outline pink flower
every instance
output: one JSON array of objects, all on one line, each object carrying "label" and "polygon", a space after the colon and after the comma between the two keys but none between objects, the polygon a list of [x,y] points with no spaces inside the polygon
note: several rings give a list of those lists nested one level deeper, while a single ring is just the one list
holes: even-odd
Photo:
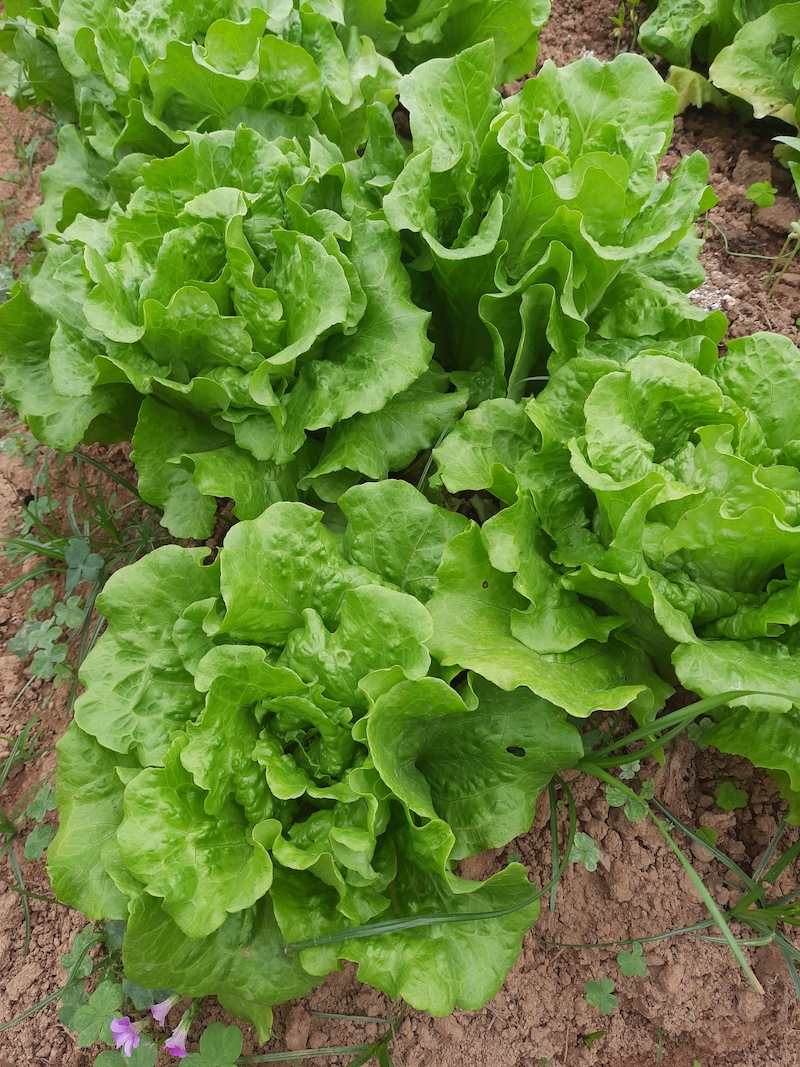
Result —
[{"label": "pink flower", "polygon": [[167,1040],[164,1046],[169,1053],[177,1058],[182,1059],[188,1055],[185,1044],[191,1023],[190,1012],[190,1008],[182,1017],[178,1026]]},{"label": "pink flower", "polygon": [[126,1057],[130,1057],[133,1050],[140,1044],[140,1031],[144,1024],[141,1022],[132,1024],[128,1016],[111,1019],[110,1030],[116,1042],[116,1048],[121,1050]]},{"label": "pink flower", "polygon": [[160,1003],[151,1005],[150,1012],[161,1028],[165,1025],[166,1018],[170,1010],[181,999],[178,994],[174,994]]}]

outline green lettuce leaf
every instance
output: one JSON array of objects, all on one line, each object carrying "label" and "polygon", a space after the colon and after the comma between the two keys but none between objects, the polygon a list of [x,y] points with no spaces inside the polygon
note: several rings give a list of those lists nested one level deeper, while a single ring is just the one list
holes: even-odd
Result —
[{"label": "green lettuce leaf", "polygon": [[107,873],[103,854],[107,841],[112,840],[123,818],[122,803],[124,784],[116,768],[140,768],[135,755],[108,751],[73,723],[57,744],[58,766],[56,799],[59,811],[59,831],[47,851],[48,874],[57,897],[91,919],[127,918],[127,900]]},{"label": "green lettuce leaf", "polygon": [[[375,580],[366,569],[348,563],[341,555],[334,537],[321,523],[322,514],[305,505],[286,503],[274,505],[257,520],[236,525],[225,540],[229,551],[222,556],[220,586],[226,611],[217,631],[235,639],[282,646],[292,631],[303,626],[304,609],[313,607],[324,623],[331,624],[337,619],[347,589],[370,583]],[[258,561],[257,569],[252,568],[254,559]]]},{"label": "green lettuce leaf", "polygon": [[530,603],[514,589],[511,577],[493,568],[479,529],[475,526],[450,541],[437,574],[438,588],[427,605],[434,622],[434,636],[429,645],[434,655],[445,665],[457,664],[477,673],[508,692],[522,685],[574,715],[583,718],[598,708],[626,707],[648,688],[649,670],[623,647],[590,640],[567,652],[538,654],[513,635],[512,619],[527,610]]},{"label": "green lettuce leaf", "polygon": [[437,473],[431,481],[433,485],[444,484],[450,492],[486,489],[506,504],[512,503],[516,495],[517,483],[513,473],[518,462],[537,442],[538,434],[521,405],[505,399],[488,400],[474,410],[467,412],[443,442],[434,449],[433,455],[437,465]]},{"label": "green lettuce leaf", "polygon": [[[331,949],[307,949],[300,955],[304,966],[313,972],[331,967],[337,955],[357,962],[359,979],[424,1009],[435,1015],[448,1015],[457,1005],[470,1011],[491,998],[499,990],[511,962],[517,958],[524,934],[539,915],[538,900],[523,906],[534,895],[523,866],[513,863],[481,884],[450,874],[446,863],[453,846],[453,834],[439,819],[419,828],[410,825],[405,815],[397,815],[392,830],[399,852],[395,917],[424,914],[466,915],[523,905],[502,921],[463,921],[419,927],[343,943]],[[294,872],[277,874],[272,894],[279,922],[289,938],[297,941],[324,932],[347,931],[340,917],[330,922],[332,890]]]},{"label": "green lettuce leaf", "polygon": [[[646,51],[662,55],[678,67],[690,67],[692,48],[700,52],[701,58],[708,62],[717,54],[722,46],[729,44],[742,24],[741,4],[731,3],[726,0],[659,0],[656,10],[641,26],[639,40]],[[695,40],[702,31],[706,31],[699,41]]]},{"label": "green lettuce leaf", "polygon": [[710,67],[709,76],[717,88],[730,92],[751,104],[756,118],[774,116],[796,127],[796,107],[800,90],[800,29],[796,2],[779,4],[742,28],[731,44],[720,52]]},{"label": "green lettuce leaf", "polygon": [[261,1041],[269,1040],[272,1023],[271,1006],[289,999],[303,996],[319,982],[319,978],[305,972],[297,956],[283,954],[284,939],[274,917],[269,897],[265,897],[254,906],[228,917],[221,927],[203,937],[188,937],[175,923],[154,898],[143,895],[132,904],[123,944],[123,958],[126,977],[146,988],[160,987],[184,990],[186,995],[200,997],[213,995],[235,1016],[254,1023]]},{"label": "green lettuce leaf", "polygon": [[390,470],[401,470],[440,437],[465,409],[468,397],[465,391],[447,392],[448,378],[434,363],[406,390],[389,399],[382,408],[371,414],[356,415],[335,425],[328,434],[319,462],[303,479],[302,487],[316,487],[316,480],[337,471],[348,470],[361,473],[374,480],[386,478]]},{"label": "green lettuce leaf", "polygon": [[411,5],[390,2],[386,12],[403,31],[403,37],[393,55],[401,71],[409,71],[435,56],[453,56],[483,41],[494,41],[496,55],[495,82],[509,82],[533,70],[538,52],[538,36],[550,13],[550,0],[458,0],[433,7],[421,3],[414,9]]},{"label": "green lettuce leaf", "polygon": [[431,819],[442,818],[452,829],[457,839],[452,857],[459,859],[493,847],[531,829],[536,799],[555,774],[577,762],[584,753],[577,729],[567,723],[564,711],[522,689],[507,694],[477,678],[474,690],[479,705],[469,710],[456,692],[439,679],[430,678],[399,683],[377,700],[368,717],[367,734],[376,768],[397,797],[418,815]]},{"label": "green lettuce leaf", "polygon": [[125,817],[117,833],[122,860],[150,896],[164,898],[163,908],[189,937],[201,937],[219,928],[230,913],[249,908],[266,893],[272,881],[272,862],[259,840],[257,826],[251,836],[245,832],[247,822],[237,805],[227,802],[217,816],[205,813],[203,791],[195,787],[190,773],[183,766],[179,757],[187,738],[177,737],[164,758],[164,767],[143,769],[126,787],[124,802]]},{"label": "green lettuce leaf", "polygon": [[367,484],[352,487],[338,501],[348,521],[343,542],[344,554],[354,562],[378,574],[405,592],[410,593],[423,603],[429,599],[436,585],[436,572],[448,541],[467,528],[470,520],[459,514],[434,505],[407,483],[397,479],[373,485]]},{"label": "green lettuce leaf", "polygon": [[219,565],[203,566],[206,549],[184,549],[166,545],[112,576],[97,600],[98,609],[104,613],[109,623],[103,638],[86,657],[80,675],[86,690],[76,701],[75,720],[81,730],[93,736],[106,748],[122,754],[135,749],[143,765],[160,762],[169,748],[171,731],[180,729],[202,709],[202,700],[182,659],[179,647],[171,640],[172,628],[186,607],[219,593]]}]

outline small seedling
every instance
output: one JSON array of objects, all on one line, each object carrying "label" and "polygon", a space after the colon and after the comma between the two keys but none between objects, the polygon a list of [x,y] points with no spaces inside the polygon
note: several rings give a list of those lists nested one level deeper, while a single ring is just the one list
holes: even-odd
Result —
[{"label": "small seedling", "polygon": [[712,845],[716,845],[719,834],[717,830],[713,827],[699,826],[696,831],[697,837],[704,843]]},{"label": "small seedling", "polygon": [[[46,815],[56,807],[51,787],[48,783],[50,775],[46,775],[30,789],[12,809],[0,803],[0,861],[7,857],[16,884],[9,886],[21,895],[25,925],[24,954],[28,952],[31,934],[31,917],[27,891],[14,848],[15,842],[23,830],[26,818],[34,820],[35,826],[27,836],[24,849],[25,859],[39,859],[56,832],[50,826],[42,824]],[[37,748],[42,728],[36,729],[36,716],[32,716],[15,740],[6,736],[0,739],[11,745],[10,751],[0,765],[0,792],[5,785],[16,764],[28,764],[51,748]]]},{"label": "small seedling", "polygon": [[583,864],[587,871],[594,872],[597,868],[600,856],[598,846],[591,836],[582,832],[576,832],[569,856],[571,862]]},{"label": "small seedling", "polygon": [[[19,526],[11,536],[2,539],[2,552],[8,562],[19,567],[38,558],[37,567],[26,569],[0,592],[10,592],[30,580],[63,574],[65,594],[59,601],[50,582],[33,590],[27,619],[8,643],[8,651],[29,662],[30,676],[52,681],[54,687],[71,680],[70,707],[76,694],[77,670],[100,630],[92,615],[94,601],[105,579],[119,566],[131,562],[167,538],[157,526],[158,513],[142,502],[132,485],[98,461],[77,452],[71,454],[77,481],[67,481],[66,456],[49,449],[35,448],[39,469],[35,477],[32,499],[22,504]],[[4,438],[4,451],[27,454],[28,435],[16,432]],[[87,478],[86,467],[95,475]]]},{"label": "small seedling", "polygon": [[595,981],[590,981],[585,984],[585,997],[588,1004],[593,1007],[597,1007],[603,1014],[611,1014],[618,1006],[619,1002],[617,997],[613,995],[615,984],[613,980],[606,976],[602,976],[599,982]]},{"label": "small seedling", "polygon": [[[0,222],[0,249],[2,253],[3,262],[0,266],[0,304],[8,298],[15,280],[15,274],[12,264],[18,255],[38,232],[36,224],[31,220],[19,222],[9,228],[4,218]],[[0,202],[0,211],[4,211],[13,201]]]},{"label": "small seedling", "polygon": [[599,1030],[586,1035],[582,1035],[582,1038],[587,1048],[591,1050],[594,1046],[594,1044],[605,1036],[607,1032],[606,1030]]},{"label": "small seedling", "polygon": [[634,51],[638,43],[639,22],[638,9],[641,0],[621,0],[617,14],[609,17],[614,27],[613,34],[615,41],[615,55],[619,54],[622,43],[622,38],[626,21],[630,20],[631,35],[630,51]]},{"label": "small seedling", "polygon": [[697,721],[690,724],[687,729],[687,735],[697,746],[700,751],[705,751],[708,747],[704,742],[703,737],[717,724],[709,717],[702,717]]},{"label": "small seedling", "polygon": [[631,780],[635,779],[640,769],[640,760],[634,760],[629,763],[621,765],[619,769],[619,777],[624,780]]},{"label": "small seedling", "polygon": [[788,234],[780,251],[773,261],[773,265],[764,281],[764,287],[769,286],[768,295],[772,296],[780,282],[795,259],[800,248],[800,220],[790,223]]},{"label": "small seedling", "polygon": [[727,812],[731,812],[737,809],[742,809],[746,807],[749,799],[747,791],[735,787],[731,782],[725,781],[719,788],[717,796],[717,805],[723,810]]},{"label": "small seedling", "polygon": [[778,191],[768,180],[751,184],[745,194],[746,199],[750,200],[758,207],[772,207],[775,203],[775,195]]},{"label": "small seedling", "polygon": [[35,826],[28,834],[25,842],[24,851],[25,858],[30,861],[39,860],[55,836],[56,832],[54,828],[43,821],[48,813],[56,809],[56,803],[54,791],[51,785],[45,784],[25,809],[25,815],[35,821]]},{"label": "small seedling", "polygon": [[[0,1035],[58,998],[60,1002],[58,1021],[76,1035],[77,1046],[86,1048],[101,1041],[109,1047],[94,1058],[94,1067],[154,1067],[161,1047],[184,1062],[187,1067],[234,1067],[243,1062],[297,1062],[298,1052],[274,1053],[241,1059],[243,1040],[238,1026],[212,1022],[199,1037],[199,1052],[187,1052],[185,1043],[194,1019],[202,1007],[202,998],[194,998],[173,1031],[165,1022],[170,1010],[186,998],[167,989],[143,989],[124,978],[122,962],[122,941],[126,923],[110,921],[100,925],[87,925],[74,938],[71,950],[60,959],[68,973],[65,985],[13,1019],[0,1025]],[[377,1040],[369,1044],[314,1049],[314,1057],[354,1054],[348,1067],[364,1067],[375,1060],[380,1067],[393,1067],[388,1048],[405,1017],[405,1005],[398,1012],[387,996],[387,1018],[319,1012],[312,1014],[351,1021],[385,1025],[386,1030]],[[90,954],[99,949],[95,960]]]},{"label": "small seedling", "polygon": [[607,783],[605,792],[607,801],[611,807],[622,807],[626,818],[631,822],[641,821],[647,818],[649,813],[647,801],[653,798],[655,789],[654,782],[651,778],[642,782],[638,798],[633,797],[629,790],[624,790]]},{"label": "small seedling", "polygon": [[657,1041],[657,1046],[655,1063],[657,1066],[661,1064],[663,1058],[665,1045],[665,1040],[670,1042],[679,1048],[682,1047],[677,1038],[660,1028],[655,1028],[653,1033]]},{"label": "small seedling", "polygon": [[[729,884],[744,887],[740,897],[726,909],[724,916],[716,915],[714,921],[725,933],[728,919],[736,919],[750,927],[757,936],[748,943],[753,944],[775,943],[784,959],[796,994],[800,1000],[800,951],[784,935],[779,928],[781,924],[800,926],[800,889],[796,889],[773,900],[769,900],[768,893],[783,871],[793,863],[800,854],[800,840],[791,845],[777,861],[769,863],[786,829],[787,817],[782,818],[751,876],[712,843],[703,839],[697,830],[687,826],[657,800],[653,802],[674,827],[705,847],[721,862],[734,878]],[[729,939],[704,935],[707,940],[718,942]],[[713,926],[713,921],[707,920],[701,926]]]},{"label": "small seedling", "polygon": [[[4,401],[0,401],[0,410],[3,414],[3,436],[0,440],[0,453],[6,454],[15,458],[25,467],[34,467],[39,461],[39,445],[22,425],[6,418],[7,412],[3,410]],[[3,290],[0,284],[0,298]],[[2,275],[0,282],[5,279]]]},{"label": "small seedling", "polygon": [[636,942],[631,947],[630,951],[621,951],[617,956],[617,962],[620,968],[621,973],[626,977],[646,977],[647,965],[643,952],[642,943]]}]

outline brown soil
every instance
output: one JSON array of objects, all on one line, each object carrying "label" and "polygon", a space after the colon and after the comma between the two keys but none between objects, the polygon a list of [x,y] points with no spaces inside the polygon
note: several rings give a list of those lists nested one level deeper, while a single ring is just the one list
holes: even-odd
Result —
[{"label": "brown soil", "polygon": [[22,235],[16,236],[15,227],[29,220],[33,211],[40,202],[39,179],[42,169],[54,161],[56,152],[53,124],[42,116],[28,112],[21,114],[9,99],[0,94],[0,253],[2,261],[16,267],[20,265],[27,253]]},{"label": "brown soil", "polygon": [[[745,950],[765,991],[751,989],[726,946],[683,935],[646,944],[647,977],[624,978],[616,963],[617,948],[569,948],[566,944],[608,942],[650,936],[701,921],[707,914],[687,876],[651,822],[629,823],[620,809],[610,809],[594,780],[574,779],[579,828],[600,843],[600,865],[595,873],[571,865],[559,886],[554,912],[545,907],[503,989],[482,1012],[459,1011],[444,1020],[409,1011],[390,1050],[396,1067],[539,1067],[544,1064],[578,1067],[693,1067],[795,1067],[800,1064],[800,1011],[780,955],[772,945]],[[787,224],[797,217],[797,202],[785,172],[771,160],[770,133],[707,110],[680,117],[665,169],[672,169],[682,155],[699,148],[710,157],[712,183],[721,199],[709,217],[725,234],[732,251],[774,256],[782,245]],[[759,859],[784,810],[771,781],[744,761],[700,750],[684,739],[672,748],[664,768],[650,767],[658,796],[685,822],[717,829],[719,846],[748,872]],[[85,921],[62,906],[31,899],[32,939],[25,955],[22,904],[6,861],[0,871],[0,1025],[56,990],[66,977],[58,962]],[[730,317],[733,336],[770,328],[799,340],[800,267],[792,269],[771,298],[762,285],[769,264],[762,260],[728,256],[713,226],[702,257],[710,275],[695,299],[704,306],[719,307]],[[385,1016],[385,998],[357,982],[350,967],[302,1001],[276,1010],[275,1039],[262,1050],[245,1026],[245,1052],[309,1049],[374,1041],[382,1028],[373,1023],[350,1023],[322,1017],[314,1012]],[[591,51],[601,59],[613,57],[615,43],[609,16],[619,8],[616,0],[554,0],[552,18],[541,37],[542,56],[563,64]],[[52,745],[65,727],[66,685],[55,691],[39,680],[28,685],[25,667],[11,654],[0,654],[0,735],[14,739],[34,713],[43,730],[38,749]],[[0,1067],[20,1064],[89,1067],[99,1049],[79,1050],[58,1021],[53,1003],[0,1036]],[[505,848],[462,863],[462,874],[484,879],[516,852],[540,886],[550,878],[549,810],[544,797],[531,831]],[[0,529],[12,528],[19,520],[19,502],[30,489],[31,469],[0,453]],[[54,766],[54,753],[47,752],[12,774],[0,801],[7,812]],[[722,907],[734,900],[736,891],[723,882],[721,866],[696,846],[693,865]],[[607,1017],[585,1002],[584,983],[605,975],[614,979],[620,1007]],[[0,603],[0,629],[6,641],[18,630],[30,605],[28,584]],[[0,185],[0,196],[18,201],[3,209],[7,226],[27,216],[35,203],[35,185]],[[770,177],[780,193],[776,208],[755,212],[743,195],[749,183]],[[749,792],[748,808],[727,814],[714,804],[720,782],[729,781]],[[42,864],[25,862],[20,843],[15,851],[28,889],[48,897],[50,890]],[[22,140],[44,135],[0,99],[0,115]],[[13,140],[0,144],[0,174],[19,171]],[[787,892],[797,885],[797,868],[784,872],[775,892]],[[0,556],[0,587],[18,576]],[[206,1022],[226,1016],[209,1001],[202,1016]],[[308,1063],[343,1064],[353,1057],[327,1057]],[[51,145],[45,141],[38,151],[36,172]],[[9,742],[0,742],[0,762],[9,751]]]}]

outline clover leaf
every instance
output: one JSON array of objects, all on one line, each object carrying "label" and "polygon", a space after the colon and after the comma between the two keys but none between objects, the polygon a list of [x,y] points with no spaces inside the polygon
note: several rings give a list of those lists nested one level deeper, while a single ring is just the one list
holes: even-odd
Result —
[{"label": "clover leaf", "polygon": [[587,982],[584,987],[586,1000],[589,1005],[598,1008],[604,1014],[609,1014],[617,1008],[619,1003],[617,997],[612,995],[615,988],[615,982],[606,976],[602,976],[600,982],[594,981]]},{"label": "clover leaf", "polygon": [[745,790],[737,788],[730,782],[726,780],[719,788],[717,796],[717,805],[724,811],[731,812],[737,809],[745,808],[749,799],[748,794]]},{"label": "clover leaf", "polygon": [[199,1053],[191,1053],[184,1059],[185,1067],[235,1067],[236,1062],[242,1051],[242,1037],[241,1032],[236,1026],[226,1026],[221,1023],[217,1022],[211,1024],[204,1032],[200,1040]]},{"label": "clover leaf", "polygon": [[638,798],[634,796],[630,790],[611,785],[606,785],[606,800],[611,807],[623,807],[626,818],[631,822],[641,821],[648,816],[649,808],[646,802],[654,796],[654,781],[650,779],[642,782]]},{"label": "clover leaf", "polygon": [[93,965],[88,951],[99,942],[100,936],[91,925],[86,925],[81,932],[74,937],[70,951],[61,957],[61,965],[70,972],[80,958],[82,958],[77,974],[86,977],[91,974]]},{"label": "clover leaf", "polygon": [[777,189],[768,181],[754,182],[749,186],[745,194],[746,199],[753,201],[757,207],[769,207],[775,205],[775,196]]},{"label": "clover leaf", "polygon": [[66,591],[69,595],[77,585],[84,581],[98,581],[104,565],[104,558],[97,553],[91,551],[90,545],[85,539],[78,537],[70,540],[65,549],[64,556],[67,566]]},{"label": "clover leaf", "polygon": [[109,1024],[112,1017],[122,1003],[123,997],[122,987],[118,983],[110,981],[102,981],[89,999],[87,1004],[80,1005],[73,1014],[72,1028],[77,1031],[76,1043],[82,1048],[88,1047],[101,1039],[110,1044],[110,1035]]},{"label": "clover leaf", "polygon": [[621,951],[617,956],[617,962],[623,975],[627,977],[643,977],[646,975],[647,967],[646,959],[644,958],[642,944],[637,942],[633,944],[630,951]]},{"label": "clover leaf", "polygon": [[45,817],[47,813],[56,809],[56,802],[54,790],[51,785],[46,785],[38,791],[26,808],[25,814],[36,821],[41,822]]},{"label": "clover leaf", "polygon": [[576,832],[570,854],[570,862],[583,864],[587,871],[591,872],[595,871],[598,865],[600,856],[598,846],[591,836],[582,832]]},{"label": "clover leaf", "polygon": [[24,855],[26,860],[33,861],[40,860],[44,852],[52,841],[56,834],[56,829],[50,825],[44,824],[38,824],[34,828],[26,837],[24,848]]}]

